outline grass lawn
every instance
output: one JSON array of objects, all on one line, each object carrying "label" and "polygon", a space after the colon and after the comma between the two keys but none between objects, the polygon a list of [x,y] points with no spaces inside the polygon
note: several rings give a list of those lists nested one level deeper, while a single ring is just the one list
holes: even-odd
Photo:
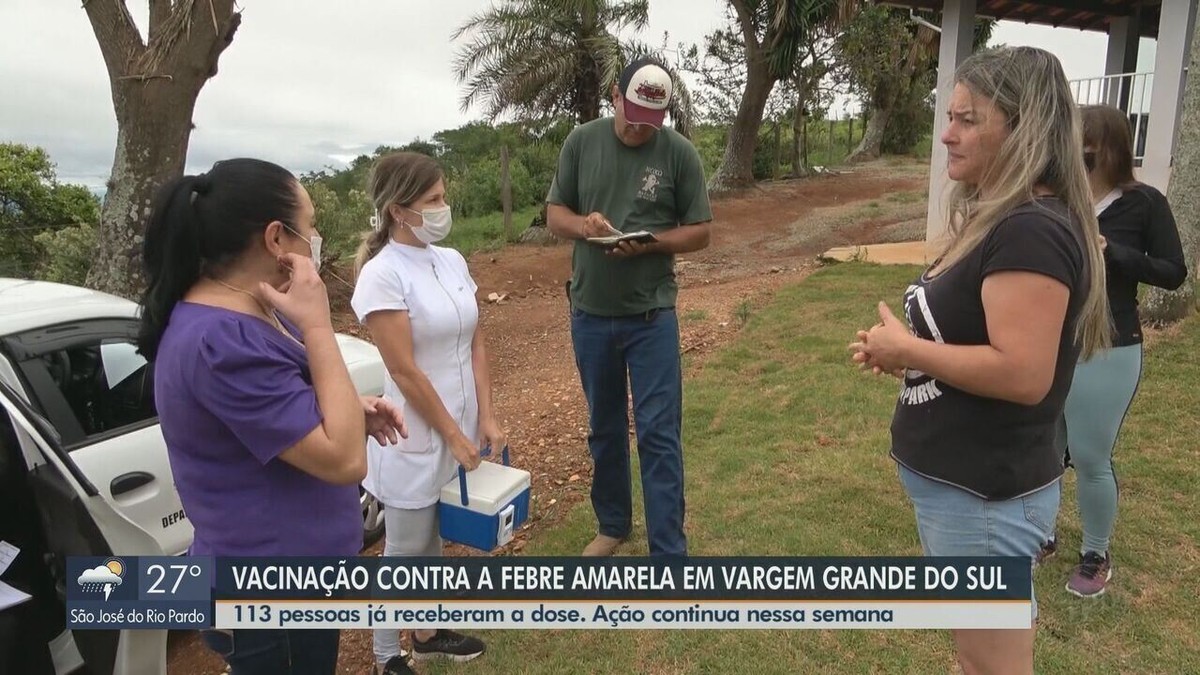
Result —
[{"label": "grass lawn", "polygon": [[[920,555],[914,519],[888,455],[888,427],[898,386],[895,380],[861,375],[849,362],[846,347],[855,329],[875,323],[874,302],[886,298],[895,310],[904,287],[919,270],[852,263],[830,267],[779,293],[771,304],[749,316],[740,339],[709,360],[685,385],[685,444],[690,551],[695,555]],[[1035,573],[1041,615],[1036,667],[1037,673],[1200,673],[1200,544],[1200,452],[1196,431],[1200,426],[1200,321],[1193,317],[1172,340],[1160,340],[1148,354],[1142,386],[1116,453],[1123,501],[1114,544],[1115,575],[1108,595],[1092,601],[1078,600],[1063,590],[1081,534],[1074,504],[1074,475],[1069,473],[1059,523],[1060,554]],[[436,666],[424,672],[469,673],[938,673],[955,672],[948,631],[625,631],[485,631],[489,654],[466,666]],[[595,532],[589,504],[583,503],[553,529],[540,532],[522,553],[529,555],[575,555]],[[635,493],[635,539],[621,549],[623,554],[646,554],[639,492]]]},{"label": "grass lawn", "polygon": [[[468,257],[478,251],[498,249],[506,244],[503,229],[503,215],[497,212],[475,217],[456,218],[450,235],[438,245],[455,248]],[[512,217],[514,238],[520,236],[540,210],[539,205],[513,211]]]}]

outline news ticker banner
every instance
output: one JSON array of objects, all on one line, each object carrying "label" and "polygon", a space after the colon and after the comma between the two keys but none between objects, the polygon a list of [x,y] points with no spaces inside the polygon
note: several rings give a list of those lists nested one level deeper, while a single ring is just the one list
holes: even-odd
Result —
[{"label": "news ticker banner", "polygon": [[68,559],[67,624],[71,629],[424,628],[489,629],[879,629],[1028,628],[1032,625],[1032,570],[1029,558],[816,557],[572,558],[411,558],[389,557],[340,558],[74,557]]}]

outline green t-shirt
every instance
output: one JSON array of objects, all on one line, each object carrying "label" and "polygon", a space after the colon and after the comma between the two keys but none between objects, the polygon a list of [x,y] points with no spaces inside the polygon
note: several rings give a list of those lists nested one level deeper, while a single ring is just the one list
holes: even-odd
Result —
[{"label": "green t-shirt", "polygon": [[[643,145],[632,149],[621,142],[614,131],[612,118],[603,118],[575,127],[563,145],[547,202],[566,206],[582,216],[595,211],[605,215],[615,228],[624,232],[648,231],[659,232],[680,226],[709,222],[712,218],[703,169],[698,152],[689,141],[671,128],[663,128]],[[586,312],[603,316],[631,315],[675,305],[678,288],[675,279],[673,254],[646,254],[625,259],[610,257],[601,247],[579,240],[574,245],[571,287],[572,305]]]}]

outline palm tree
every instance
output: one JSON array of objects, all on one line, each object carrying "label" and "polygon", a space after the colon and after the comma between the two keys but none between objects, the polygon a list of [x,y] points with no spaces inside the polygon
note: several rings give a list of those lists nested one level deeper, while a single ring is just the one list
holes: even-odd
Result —
[{"label": "palm tree", "polygon": [[[509,112],[523,119],[541,120],[569,114],[578,124],[597,119],[609,95],[610,88],[629,59],[642,55],[654,55],[656,51],[633,39],[622,39],[618,34],[624,30],[641,31],[648,23],[648,0],[508,0],[470,18],[454,34],[452,39],[469,38],[456,55],[455,74],[466,87],[460,103],[464,111],[479,102],[491,121]],[[691,112],[691,96],[672,68],[668,67],[676,84],[670,114],[677,129],[686,134]]]}]

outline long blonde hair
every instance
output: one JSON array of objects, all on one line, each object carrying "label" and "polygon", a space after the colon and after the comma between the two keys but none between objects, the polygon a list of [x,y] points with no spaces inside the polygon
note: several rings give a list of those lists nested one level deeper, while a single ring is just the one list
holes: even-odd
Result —
[{"label": "long blonde hair", "polygon": [[989,100],[1005,116],[1010,131],[980,181],[988,187],[984,195],[979,184],[957,182],[950,195],[949,245],[938,267],[947,269],[977,247],[1000,221],[1019,206],[1035,201],[1035,186],[1044,186],[1068,206],[1071,227],[1083,247],[1086,274],[1089,279],[1088,291],[1074,333],[1085,358],[1111,345],[1111,324],[1106,289],[1105,265],[1099,239],[1099,232],[1083,158],[1080,116],[1059,60],[1047,51],[1030,47],[1008,47],[977,53],[961,63],[954,81],[965,86],[975,95]]},{"label": "long blonde hair", "polygon": [[413,152],[395,152],[379,157],[372,166],[368,179],[368,190],[378,221],[374,229],[364,235],[355,257],[355,270],[356,276],[365,264],[381,251],[391,237],[392,227],[396,224],[390,213],[389,207],[394,204],[405,206],[413,203],[443,178],[443,173],[436,160],[426,155]]}]

